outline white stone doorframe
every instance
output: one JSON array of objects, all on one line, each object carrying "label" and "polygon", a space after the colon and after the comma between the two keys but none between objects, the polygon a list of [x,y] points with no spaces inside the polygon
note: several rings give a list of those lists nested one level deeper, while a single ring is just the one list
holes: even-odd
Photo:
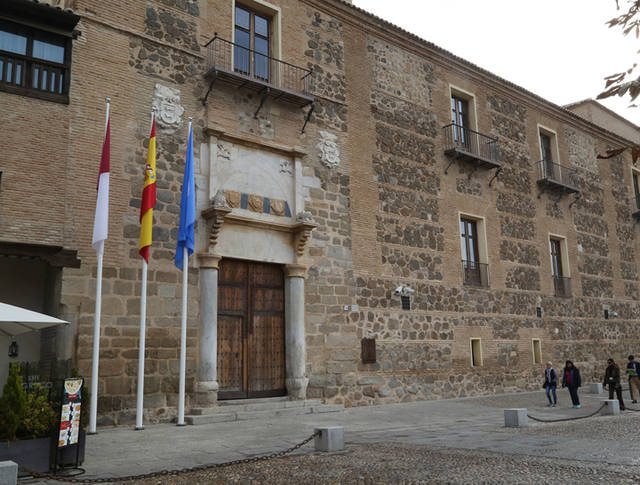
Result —
[{"label": "white stone doorframe", "polygon": [[[196,388],[196,403],[201,406],[216,405],[219,385],[217,378],[217,327],[218,305],[218,275],[221,256],[216,254],[202,253],[199,255],[200,271],[200,303],[201,325],[199,379]],[[285,298],[285,357],[286,367],[285,380],[288,396],[293,399],[305,399],[308,382],[305,365],[306,363],[304,285],[306,273],[306,264],[288,264],[284,266],[285,282],[284,286]]]},{"label": "white stone doorframe", "polygon": [[[208,158],[203,175],[208,178],[206,198],[211,205],[200,212],[207,225],[207,239],[205,252],[199,254],[201,332],[199,374],[196,389],[196,403],[206,407],[216,403],[219,386],[217,368],[218,274],[221,258],[251,259],[282,265],[284,270],[285,314],[285,383],[289,397],[293,399],[305,399],[308,382],[306,364],[304,287],[306,274],[305,249],[312,232],[317,226],[311,213],[305,211],[302,159],[308,155],[302,147],[287,146],[247,134],[227,132],[219,127],[210,127],[204,130],[208,138],[207,148]],[[277,215],[232,207],[227,200],[227,191],[288,202],[290,214]],[[256,247],[245,243],[255,239],[265,242]]]}]

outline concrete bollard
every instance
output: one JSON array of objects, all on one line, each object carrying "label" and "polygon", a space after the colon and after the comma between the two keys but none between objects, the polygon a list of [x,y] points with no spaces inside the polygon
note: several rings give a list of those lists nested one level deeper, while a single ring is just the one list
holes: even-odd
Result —
[{"label": "concrete bollard", "polygon": [[620,414],[619,400],[602,400],[599,404],[607,404],[600,412],[601,415],[615,415]]},{"label": "concrete bollard", "polygon": [[511,409],[505,409],[504,412],[505,427],[521,427],[528,426],[527,408],[513,408]]},{"label": "concrete bollard", "polygon": [[0,461],[0,484],[7,485],[17,485],[18,468],[18,464],[12,461]]},{"label": "concrete bollard", "polygon": [[602,383],[590,383],[589,386],[589,392],[592,394],[601,394],[603,391],[603,387]]},{"label": "concrete bollard", "polygon": [[344,450],[344,427],[320,427],[313,430],[319,433],[314,439],[315,451],[325,451],[327,452],[340,451]]}]

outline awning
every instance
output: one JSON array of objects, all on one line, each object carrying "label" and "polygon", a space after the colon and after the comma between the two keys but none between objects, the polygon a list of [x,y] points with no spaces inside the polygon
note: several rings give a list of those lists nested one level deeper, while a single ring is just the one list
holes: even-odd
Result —
[{"label": "awning", "polygon": [[7,336],[15,336],[48,327],[63,324],[68,326],[69,322],[62,320],[40,313],[32,311],[8,304],[0,303],[0,335]]}]

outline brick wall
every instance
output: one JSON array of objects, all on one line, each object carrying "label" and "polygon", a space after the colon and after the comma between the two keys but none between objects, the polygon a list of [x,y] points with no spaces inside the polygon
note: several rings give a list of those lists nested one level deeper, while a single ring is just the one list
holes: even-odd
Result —
[{"label": "brick wall", "polygon": [[[90,244],[97,169],[104,127],[104,96],[112,98],[111,219],[105,259],[99,409],[102,424],[126,424],[134,420],[141,275],[137,251],[142,169],[146,154],[151,98],[157,83],[180,90],[184,116],[194,116],[196,176],[199,193],[207,189],[206,127],[306,149],[302,170],[305,207],[318,223],[307,247],[306,320],[308,395],[351,406],[538,388],[543,365],[533,365],[532,338],[541,338],[543,361],[573,359],[588,379],[597,379],[608,355],[621,359],[640,343],[635,321],[640,311],[629,159],[621,157],[599,163],[594,156],[621,140],[531,95],[334,0],[274,0],[282,15],[282,59],[314,70],[315,108],[304,134],[299,133],[307,111],[269,98],[255,119],[259,95],[218,82],[204,107],[201,101],[210,84],[202,77],[206,66],[204,43],[216,33],[231,39],[232,3],[219,0],[160,0],[141,3],[76,0],[81,35],[74,43],[70,105],[62,105],[0,93],[0,134],[11,149],[0,154],[4,174],[0,196],[0,232],[2,240],[57,245],[78,251],[82,267],[63,271],[61,313],[78,325],[74,361],[84,375],[90,374],[96,263]],[[185,124],[174,133],[158,133],[158,191],[149,284],[145,406],[148,421],[169,420],[176,414],[180,297],[180,275],[173,266],[186,139]],[[450,122],[450,85],[474,95],[477,131],[499,139],[503,171],[488,185],[495,172],[456,162],[447,169],[442,127]],[[556,131],[561,164],[576,168],[580,200],[541,194],[538,185],[538,123]],[[490,282],[488,289],[462,286],[459,221],[460,212],[485,218]],[[566,236],[573,291],[572,299],[554,297],[549,258],[549,233]],[[192,267],[189,278],[187,394],[191,393],[197,376],[199,329],[199,272]],[[326,134],[334,136],[341,156],[338,167],[323,164],[318,142]],[[378,363],[360,363],[360,338],[376,337]],[[471,367],[470,338],[482,339],[483,366]],[[412,287],[411,310],[403,310],[394,289],[402,284]],[[603,320],[604,306],[619,313],[617,320]],[[198,222],[198,241],[206,240],[204,221]]]}]

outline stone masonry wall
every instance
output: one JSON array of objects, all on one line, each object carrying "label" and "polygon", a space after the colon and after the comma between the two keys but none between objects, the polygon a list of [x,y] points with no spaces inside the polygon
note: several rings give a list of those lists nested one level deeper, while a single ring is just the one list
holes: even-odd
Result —
[{"label": "stone masonry wall", "polygon": [[[351,406],[539,389],[544,363],[534,363],[532,339],[541,339],[543,361],[552,360],[558,369],[566,358],[581,367],[585,381],[600,380],[606,358],[622,359],[640,345],[640,310],[633,192],[628,155],[601,161],[594,157],[616,143],[613,137],[429,46],[389,31],[389,27],[336,0],[274,0],[282,16],[282,59],[313,69],[311,88],[316,101],[304,133],[300,132],[309,109],[269,98],[256,117],[260,96],[254,91],[216,82],[204,107],[202,101],[210,85],[204,43],[216,32],[231,38],[232,5],[222,1],[166,0],[100,2],[91,0],[79,6],[81,36],[74,40],[71,101],[68,107],[0,92],[0,133],[16,148],[6,155],[0,203],[0,230],[3,240],[61,246],[79,251],[80,269],[63,269],[60,314],[77,328],[73,359],[82,374],[90,378],[96,263],[90,243],[105,95],[112,97],[111,223],[105,255],[99,393],[99,425],[128,424],[134,421],[141,283],[138,249],[140,196],[149,132],[148,117],[156,84],[181,91],[182,125],[158,130],[157,191],[148,293],[145,374],[145,422],[169,421],[176,415],[181,273],[173,266],[186,142],[186,116],[194,117],[198,211],[209,206],[207,128],[215,128],[249,140],[252,146],[295,147],[308,153],[302,160],[304,206],[318,224],[307,245],[305,293],[308,397]],[[444,127],[451,122],[451,92],[469,97],[473,128],[499,142],[501,172],[446,157]],[[554,133],[559,163],[573,170],[569,180],[580,190],[580,197],[549,193],[540,186],[539,125]],[[461,215],[476,218],[482,229],[481,249],[489,280],[488,288],[463,285],[459,221]],[[187,381],[188,408],[197,377],[199,349],[199,271],[194,262],[189,274]],[[571,296],[555,297],[549,251],[549,236],[564,238]],[[25,174],[42,173],[42,159],[57,174],[49,189],[24,199]],[[362,364],[360,344],[363,337],[376,339],[377,363]],[[472,366],[471,339],[482,339],[482,365]],[[402,285],[411,287],[410,309],[404,310],[395,289]],[[339,153],[337,166],[322,156],[323,140]],[[198,251],[204,250],[206,225],[200,217],[197,230]],[[39,124],[47,127],[47,143],[31,129]],[[617,312],[617,317],[604,320],[604,309]]]}]

